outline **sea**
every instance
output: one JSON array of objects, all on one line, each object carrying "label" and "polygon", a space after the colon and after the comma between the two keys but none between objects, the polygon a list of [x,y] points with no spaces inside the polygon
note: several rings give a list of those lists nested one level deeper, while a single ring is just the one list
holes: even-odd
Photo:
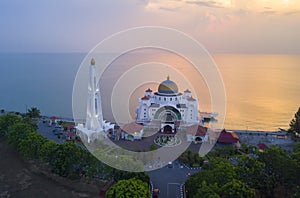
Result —
[{"label": "sea", "polygon": [[[226,93],[226,114],[224,128],[232,130],[245,130],[276,131],[280,128],[287,129],[292,118],[300,106],[300,55],[268,54],[213,54],[212,58],[219,71],[223,81]],[[38,107],[43,115],[73,118],[72,107],[72,94],[74,81],[79,68],[87,54],[83,53],[0,53],[0,109],[24,113],[29,108]],[[181,81],[180,77],[173,75],[172,64],[177,65],[176,71],[188,71],[184,62],[166,54],[158,54],[146,57],[148,67],[153,67],[152,72],[142,74],[148,77],[147,83],[135,86],[131,92],[130,99],[119,97],[115,102],[119,108],[125,103],[130,103],[127,110],[133,118],[138,99],[148,85],[153,90],[157,89],[158,84],[157,79],[165,80],[168,74],[174,82]],[[114,73],[121,74],[131,72],[128,68],[124,71],[117,67],[112,66],[108,72],[103,74],[104,78],[101,89],[104,93],[102,99],[105,104],[103,108],[104,117],[108,120],[112,119],[109,98],[105,92],[109,92],[112,88],[111,82],[115,82],[116,78],[125,79],[124,75],[113,75]],[[198,84],[193,84],[191,90],[196,90],[197,94],[195,97],[199,98],[199,110],[204,111],[211,111],[211,106],[209,89],[202,82]],[[114,65],[130,65],[132,57],[142,57],[143,55],[133,53],[131,56],[115,61]],[[151,66],[151,59],[156,56],[153,63],[164,62],[164,66],[155,65]],[[179,82],[179,91],[184,91],[188,86]],[[150,83],[151,76],[155,76],[157,81]],[[121,80],[122,86],[126,86],[126,81]],[[190,79],[187,72],[184,79]]]}]

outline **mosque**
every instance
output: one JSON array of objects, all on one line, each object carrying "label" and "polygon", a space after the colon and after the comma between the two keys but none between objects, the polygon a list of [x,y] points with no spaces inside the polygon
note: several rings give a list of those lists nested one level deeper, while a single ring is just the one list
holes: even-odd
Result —
[{"label": "mosque", "polygon": [[171,80],[169,76],[165,80],[159,84],[157,92],[153,92],[151,89],[147,89],[143,97],[139,98],[139,105],[136,110],[136,123],[145,125],[150,124],[154,122],[159,123],[160,127],[160,132],[170,134],[175,133],[180,125],[188,125],[199,124],[198,109],[198,99],[193,98],[191,91],[187,89],[183,93],[179,92],[177,84]]},{"label": "mosque", "polygon": [[[123,126],[120,126],[122,131],[121,139],[134,140],[141,140],[144,133],[144,128],[150,127],[157,132],[170,135],[175,134],[182,126],[187,127],[187,137],[188,141],[195,141],[197,137],[204,141],[206,135],[206,131],[202,126],[203,117],[199,118],[198,99],[193,97],[191,91],[187,89],[183,93],[179,91],[177,84],[171,80],[168,75],[167,79],[160,83],[156,92],[155,92],[148,88],[145,92],[143,97],[139,98],[139,104],[136,110],[136,118],[135,122],[128,123]],[[89,80],[87,89],[88,95],[87,101],[86,118],[85,123],[80,123],[76,126],[78,133],[82,140],[86,141],[89,143],[97,139],[105,137],[112,133],[114,134],[115,125],[103,119],[101,100],[100,86],[96,79],[96,69],[95,60],[92,58],[89,70]]]}]

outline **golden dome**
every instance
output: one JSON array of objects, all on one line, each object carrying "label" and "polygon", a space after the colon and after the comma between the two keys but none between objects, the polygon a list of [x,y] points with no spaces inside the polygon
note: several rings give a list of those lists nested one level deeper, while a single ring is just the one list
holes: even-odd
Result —
[{"label": "golden dome", "polygon": [[163,94],[171,95],[179,93],[178,92],[178,86],[174,82],[170,80],[169,76],[168,75],[167,80],[166,80],[161,83],[158,88],[158,93]]}]

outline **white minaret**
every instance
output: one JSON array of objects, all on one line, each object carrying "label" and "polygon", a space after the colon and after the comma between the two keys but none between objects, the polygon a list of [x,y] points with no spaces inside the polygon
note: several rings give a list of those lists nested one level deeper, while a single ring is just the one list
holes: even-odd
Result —
[{"label": "white minaret", "polygon": [[100,87],[98,86],[97,85],[95,98],[96,102],[96,116],[98,117],[98,121],[101,129],[104,129],[103,125],[104,121],[103,122],[102,106],[102,102],[100,92]]},{"label": "white minaret", "polygon": [[92,59],[89,71],[88,95],[87,107],[86,128],[93,131],[97,132],[99,131],[103,131],[103,119],[101,103],[100,89],[97,85],[96,75],[95,72],[96,68],[94,59]]}]

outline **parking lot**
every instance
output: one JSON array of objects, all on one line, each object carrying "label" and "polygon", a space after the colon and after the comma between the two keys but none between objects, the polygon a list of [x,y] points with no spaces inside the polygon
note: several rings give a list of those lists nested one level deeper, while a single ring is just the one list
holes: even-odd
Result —
[{"label": "parking lot", "polygon": [[[65,142],[65,138],[64,135],[57,135],[61,133],[58,133],[60,129],[54,127],[57,126],[54,124],[49,126],[49,124],[47,122],[39,121],[38,126],[38,132],[48,139],[60,144],[64,143]],[[61,132],[62,134],[62,131]]]}]

